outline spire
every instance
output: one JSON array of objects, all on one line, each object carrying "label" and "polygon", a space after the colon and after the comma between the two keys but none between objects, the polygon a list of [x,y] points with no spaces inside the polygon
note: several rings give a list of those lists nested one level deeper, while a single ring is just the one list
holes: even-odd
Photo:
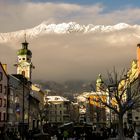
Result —
[{"label": "spire", "polygon": [[27,38],[26,33],[25,31],[24,36],[24,42],[22,44],[22,49],[28,49],[28,44],[29,44],[26,40],[26,36]]},{"label": "spire", "polygon": [[27,42],[26,39],[26,31],[24,34],[24,38],[25,42]]},{"label": "spire", "polygon": [[25,55],[32,56],[32,52],[28,49],[28,45],[29,43],[27,41],[27,35],[25,31],[24,36],[24,42],[22,42],[22,48],[19,50],[18,50],[17,54],[20,55]]},{"label": "spire", "polygon": [[99,73],[97,80],[96,79],[96,84],[101,83],[99,84],[104,83],[102,79],[102,75],[100,74]]},{"label": "spire", "polygon": [[102,76],[103,75],[99,74],[97,79],[96,82],[96,91],[100,91],[100,90],[104,88],[102,87],[104,82],[103,83]]}]

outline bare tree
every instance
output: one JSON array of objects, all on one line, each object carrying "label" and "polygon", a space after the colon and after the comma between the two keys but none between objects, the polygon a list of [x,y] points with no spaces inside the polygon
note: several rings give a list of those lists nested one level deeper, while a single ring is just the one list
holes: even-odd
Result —
[{"label": "bare tree", "polygon": [[[140,107],[140,92],[139,79],[137,71],[135,72],[137,73],[133,73],[133,77],[131,72],[131,74],[129,74],[130,70],[127,72],[124,71],[120,74],[117,73],[115,69],[114,69],[112,73],[108,73],[108,84],[103,83],[102,86],[98,87],[99,89],[100,87],[100,93],[98,96],[98,100],[95,101],[99,103],[100,103],[106,107],[108,107],[110,110],[115,112],[116,115],[117,113],[118,119],[118,130],[119,140],[124,140],[123,125],[123,118],[127,111],[135,109],[139,107]],[[105,100],[104,101],[101,95],[104,94],[102,95],[106,94],[109,98],[109,101]]]}]

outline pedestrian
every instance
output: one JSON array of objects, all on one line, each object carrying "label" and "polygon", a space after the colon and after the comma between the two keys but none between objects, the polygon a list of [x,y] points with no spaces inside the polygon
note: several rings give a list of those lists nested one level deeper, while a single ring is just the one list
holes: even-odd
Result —
[{"label": "pedestrian", "polygon": [[132,138],[134,135],[134,131],[131,125],[128,130],[129,138]]},{"label": "pedestrian", "polygon": [[63,131],[63,136],[64,140],[67,140],[69,135],[68,131],[66,130]]},{"label": "pedestrian", "polygon": [[136,131],[134,133],[133,140],[138,140],[138,135]]},{"label": "pedestrian", "polygon": [[58,130],[57,135],[56,133],[57,139],[58,140],[62,140],[63,138],[61,131],[62,130]]}]

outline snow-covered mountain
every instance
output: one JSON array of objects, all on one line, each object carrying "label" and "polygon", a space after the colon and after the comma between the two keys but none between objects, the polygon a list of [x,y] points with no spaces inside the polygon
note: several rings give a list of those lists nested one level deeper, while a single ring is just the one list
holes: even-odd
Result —
[{"label": "snow-covered mountain", "polygon": [[47,22],[44,22],[39,25],[33,28],[29,29],[22,30],[14,32],[4,33],[0,33],[0,43],[4,43],[13,40],[17,40],[24,37],[24,36],[26,32],[26,36],[30,38],[39,37],[37,36],[48,34],[61,34],[78,33],[85,33],[83,34],[92,33],[103,33],[117,31],[129,29],[140,29],[140,25],[129,25],[125,23],[121,23],[114,25],[110,26],[112,25],[107,26],[103,25],[95,25],[91,24],[87,25],[82,25],[78,24],[75,22],[64,23],[58,24],[47,24]]}]

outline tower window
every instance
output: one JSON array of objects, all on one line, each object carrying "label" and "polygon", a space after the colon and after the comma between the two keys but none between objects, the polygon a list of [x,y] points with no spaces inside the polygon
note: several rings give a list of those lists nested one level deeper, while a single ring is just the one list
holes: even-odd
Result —
[{"label": "tower window", "polygon": [[22,75],[25,76],[25,71],[22,71]]},{"label": "tower window", "polygon": [[29,60],[29,58],[26,59]]},{"label": "tower window", "polygon": [[2,98],[0,98],[0,107],[2,107]]},{"label": "tower window", "polygon": [[0,122],[2,119],[1,113],[2,114],[0,111]]},{"label": "tower window", "polygon": [[25,58],[22,59],[25,60]]}]

